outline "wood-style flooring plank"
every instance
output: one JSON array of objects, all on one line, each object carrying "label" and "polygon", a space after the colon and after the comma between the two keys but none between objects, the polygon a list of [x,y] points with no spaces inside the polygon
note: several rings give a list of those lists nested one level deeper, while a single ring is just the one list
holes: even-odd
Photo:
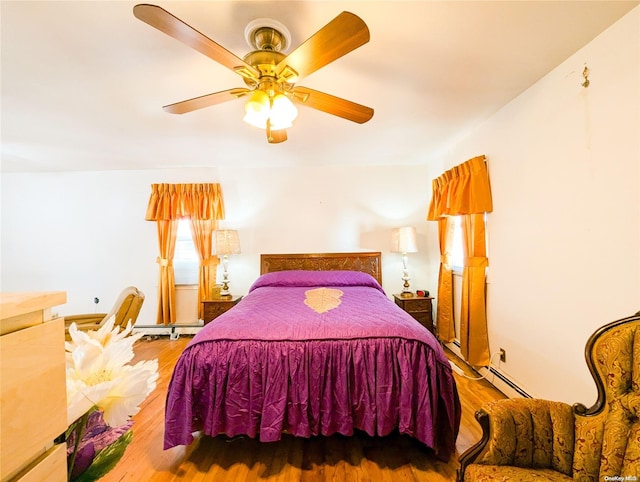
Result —
[{"label": "wood-style flooring plank", "polygon": [[[119,463],[101,482],[173,482],[177,481],[238,482],[337,482],[341,481],[370,482],[454,482],[458,465],[458,456],[480,438],[481,431],[474,417],[475,411],[484,403],[505,396],[485,381],[472,381],[455,374],[462,407],[462,419],[455,454],[448,463],[437,460],[427,448],[409,437],[395,433],[385,437],[372,437],[357,432],[353,437],[335,436],[304,439],[285,435],[277,442],[263,443],[247,437],[234,438],[198,436],[192,445],[163,450],[164,408],[167,389],[176,361],[191,338],[183,336],[173,342],[165,337],[152,340],[142,339],[135,344],[136,357],[134,361],[158,358],[160,375],[157,388],[141,405],[141,411],[134,417],[133,440]],[[474,375],[469,369],[465,370],[470,375]]]}]

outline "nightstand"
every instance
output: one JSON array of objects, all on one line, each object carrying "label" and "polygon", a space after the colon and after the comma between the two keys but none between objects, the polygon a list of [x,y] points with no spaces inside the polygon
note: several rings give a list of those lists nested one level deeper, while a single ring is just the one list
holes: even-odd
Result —
[{"label": "nightstand", "polygon": [[410,297],[404,297],[398,294],[393,294],[395,303],[433,333],[432,302],[433,297],[428,297],[418,296],[414,294]]},{"label": "nightstand", "polygon": [[242,296],[233,296],[229,297],[222,297],[218,299],[204,300],[202,302],[204,310],[204,323],[205,325],[230,309],[238,303],[242,298]]}]

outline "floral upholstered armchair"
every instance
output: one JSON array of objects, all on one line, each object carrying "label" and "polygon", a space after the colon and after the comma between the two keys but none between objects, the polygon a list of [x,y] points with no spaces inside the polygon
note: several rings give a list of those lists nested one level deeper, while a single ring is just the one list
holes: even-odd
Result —
[{"label": "floral upholstered armchair", "polygon": [[587,408],[581,404],[569,405],[564,403],[533,399],[513,399],[499,400],[486,404],[475,415],[483,430],[482,440],[461,455],[458,481],[588,481],[640,481],[640,311],[633,316],[613,322],[597,330],[587,342],[585,353],[587,363],[598,389],[598,398],[593,407]]}]

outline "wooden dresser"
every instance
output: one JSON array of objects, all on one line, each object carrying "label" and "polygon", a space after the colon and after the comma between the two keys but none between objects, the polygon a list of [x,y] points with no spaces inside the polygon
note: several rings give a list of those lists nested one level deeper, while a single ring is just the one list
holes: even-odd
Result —
[{"label": "wooden dresser", "polygon": [[66,292],[30,292],[26,293],[0,293],[0,481],[34,482],[38,481],[65,482],[67,478],[66,459],[66,444],[54,444],[54,440],[67,429],[67,417],[64,333],[64,319],[51,317],[51,308],[66,303]]}]

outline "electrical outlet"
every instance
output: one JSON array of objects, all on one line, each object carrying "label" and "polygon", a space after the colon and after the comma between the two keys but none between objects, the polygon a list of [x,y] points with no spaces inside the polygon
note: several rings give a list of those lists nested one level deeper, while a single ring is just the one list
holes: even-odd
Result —
[{"label": "electrical outlet", "polygon": [[500,361],[503,363],[507,362],[506,361],[506,353],[505,349],[501,348],[499,349],[500,357]]},{"label": "electrical outlet", "polygon": [[100,301],[101,300],[97,297],[94,297],[94,304],[96,304],[97,305]]}]

